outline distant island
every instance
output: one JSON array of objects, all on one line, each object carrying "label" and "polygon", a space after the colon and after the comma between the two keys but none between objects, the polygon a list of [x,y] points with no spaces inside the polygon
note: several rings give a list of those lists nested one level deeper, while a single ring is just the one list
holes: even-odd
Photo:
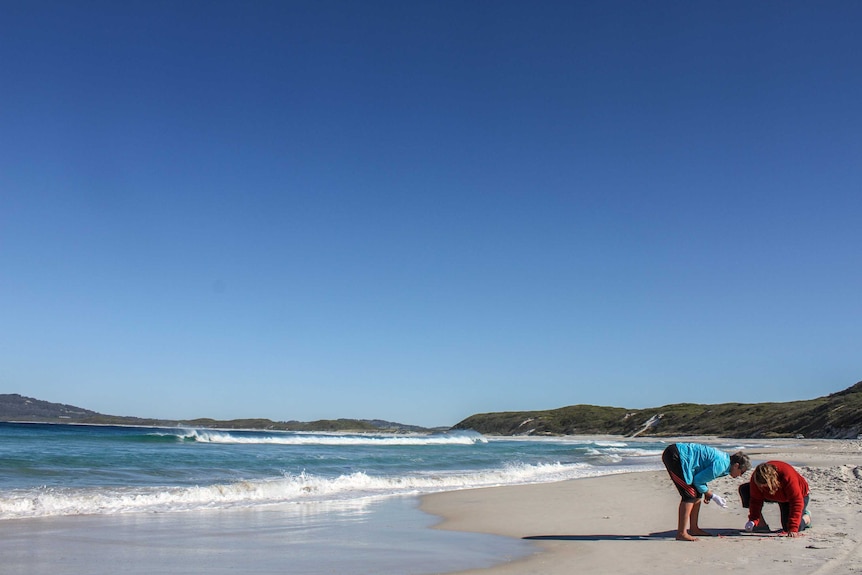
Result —
[{"label": "distant island", "polygon": [[169,420],[107,415],[77,407],[34,399],[17,394],[0,394],[0,421],[14,422],[70,423],[100,425],[118,425],[295,431],[425,433],[453,430],[471,430],[488,435],[518,436],[547,435],[692,436],[698,435],[757,438],[801,437],[812,438],[855,438],[862,434],[862,381],[844,390],[816,399],[778,403],[673,404],[654,408],[639,409],[586,405],[575,405],[551,410],[476,414],[449,428],[429,428],[380,420],[337,419],[307,422],[291,421],[278,422],[267,419],[216,420],[212,419]]}]

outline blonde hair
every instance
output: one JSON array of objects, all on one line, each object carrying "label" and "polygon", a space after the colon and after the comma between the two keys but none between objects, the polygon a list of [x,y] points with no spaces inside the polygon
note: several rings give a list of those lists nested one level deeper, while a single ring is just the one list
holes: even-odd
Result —
[{"label": "blonde hair", "polygon": [[765,488],[768,493],[773,494],[779,490],[780,486],[777,467],[769,463],[762,463],[755,468],[752,478],[758,487]]}]

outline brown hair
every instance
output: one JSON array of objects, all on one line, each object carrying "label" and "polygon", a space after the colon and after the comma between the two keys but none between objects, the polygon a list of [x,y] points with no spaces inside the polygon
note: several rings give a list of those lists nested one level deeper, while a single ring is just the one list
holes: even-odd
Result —
[{"label": "brown hair", "polygon": [[777,468],[773,465],[769,463],[762,463],[756,467],[752,475],[752,479],[759,488],[765,488],[766,491],[771,494],[776,493],[780,487]]},{"label": "brown hair", "polygon": [[731,465],[737,463],[742,474],[746,472],[751,468],[751,463],[749,458],[746,454],[741,451],[739,451],[730,456]]}]

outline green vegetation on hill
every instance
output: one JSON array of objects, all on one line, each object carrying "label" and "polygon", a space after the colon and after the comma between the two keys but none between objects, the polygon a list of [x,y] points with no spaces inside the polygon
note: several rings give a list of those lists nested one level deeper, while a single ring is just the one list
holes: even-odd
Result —
[{"label": "green vegetation on hill", "polygon": [[[592,434],[666,436],[716,435],[730,437],[793,437],[800,435],[810,438],[855,438],[862,433],[862,381],[845,390],[812,400],[759,404],[728,403],[709,405],[685,403],[642,409],[585,405],[575,405],[551,410],[476,414],[458,423],[451,429],[460,430],[471,429],[483,434],[500,435],[586,435]],[[308,422],[290,421],[278,422],[267,419],[240,419],[223,421],[205,418],[185,420],[165,420],[105,415],[72,406],[41,401],[15,394],[0,394],[0,421],[17,421],[117,425],[156,426],[185,426],[201,428],[242,429],[260,429],[294,431],[367,432],[432,431],[428,429],[378,420],[337,419]]]},{"label": "green vegetation on hill", "polygon": [[644,409],[631,409],[585,405],[576,405],[551,410],[476,414],[456,424],[452,429],[471,429],[484,434],[511,435],[562,435],[593,434],[672,436],[699,435],[718,435],[730,437],[793,437],[800,435],[811,438],[854,438],[862,432],[862,381],[845,390],[825,397],[803,401],[752,404],[732,403],[709,405],[684,403]]},{"label": "green vegetation on hill", "polygon": [[321,420],[309,422],[290,421],[278,422],[267,419],[250,419],[218,420],[207,418],[183,420],[173,420],[107,415],[63,404],[58,404],[26,397],[16,394],[0,394],[0,421],[19,422],[70,423],[97,425],[120,425],[150,427],[175,427],[179,426],[201,428],[276,430],[285,431],[346,432],[364,432],[431,431],[424,428],[380,420],[361,420],[349,419]]}]

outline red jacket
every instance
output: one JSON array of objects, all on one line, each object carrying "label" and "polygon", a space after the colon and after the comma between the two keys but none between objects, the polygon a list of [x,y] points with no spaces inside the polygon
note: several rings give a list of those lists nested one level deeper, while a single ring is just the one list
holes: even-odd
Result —
[{"label": "red jacket", "polygon": [[769,461],[768,463],[776,467],[780,486],[777,492],[773,493],[762,492],[760,488],[755,484],[753,476],[750,482],[749,520],[755,521],[760,518],[764,501],[784,503],[789,503],[789,513],[787,529],[790,532],[798,532],[805,504],[804,497],[809,495],[809,486],[806,480],[790,465],[781,461]]}]

